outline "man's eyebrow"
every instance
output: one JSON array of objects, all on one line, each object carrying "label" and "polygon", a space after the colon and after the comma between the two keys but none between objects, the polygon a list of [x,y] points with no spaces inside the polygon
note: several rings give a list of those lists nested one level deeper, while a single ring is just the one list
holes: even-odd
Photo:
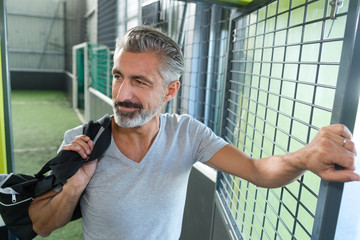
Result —
[{"label": "man's eyebrow", "polygon": [[154,84],[153,83],[152,81],[145,76],[143,75],[131,75],[130,78],[133,79],[140,79],[150,85]]},{"label": "man's eyebrow", "polygon": [[[149,85],[153,85],[153,82],[145,76],[143,75],[130,75],[130,78],[133,79],[140,79],[149,84]],[[117,74],[123,76],[123,75],[120,70],[114,68],[113,70],[112,68],[112,73],[113,75]]]},{"label": "man's eyebrow", "polygon": [[118,74],[122,75],[120,71],[116,69],[113,68],[112,71],[113,74]]}]

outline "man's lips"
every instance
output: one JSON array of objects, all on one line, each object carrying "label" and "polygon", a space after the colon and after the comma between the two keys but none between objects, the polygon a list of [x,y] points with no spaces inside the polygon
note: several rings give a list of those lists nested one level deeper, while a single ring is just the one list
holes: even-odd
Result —
[{"label": "man's lips", "polygon": [[136,103],[128,101],[125,101],[121,102],[117,101],[116,103],[115,101],[115,108],[116,106],[119,110],[124,111],[130,112],[140,110],[142,109],[142,105],[140,103]]},{"label": "man's lips", "polygon": [[140,110],[140,108],[126,107],[118,106],[118,109],[121,111],[127,112],[131,112],[135,111]]}]

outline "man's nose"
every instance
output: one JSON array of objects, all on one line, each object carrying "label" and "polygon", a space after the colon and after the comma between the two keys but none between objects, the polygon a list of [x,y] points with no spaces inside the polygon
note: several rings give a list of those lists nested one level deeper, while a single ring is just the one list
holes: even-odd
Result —
[{"label": "man's nose", "polygon": [[133,96],[133,88],[132,88],[130,80],[126,79],[124,79],[122,83],[120,85],[117,91],[116,100],[118,101],[131,100]]}]

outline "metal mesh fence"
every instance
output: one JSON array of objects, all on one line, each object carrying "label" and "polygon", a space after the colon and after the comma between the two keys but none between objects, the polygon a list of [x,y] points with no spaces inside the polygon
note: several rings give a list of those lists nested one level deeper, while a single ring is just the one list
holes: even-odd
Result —
[{"label": "metal mesh fence", "polygon": [[101,44],[106,46],[113,51],[115,49],[116,29],[116,22],[117,18],[116,15],[117,11],[116,6],[116,0],[99,0],[98,3],[98,17],[97,22],[98,20],[97,27],[97,44]]},{"label": "metal mesh fence", "polygon": [[76,62],[77,82],[78,87],[77,90],[77,107],[81,109],[84,109],[84,90],[85,72],[85,68],[84,63],[85,65],[84,56],[84,50],[83,48],[81,49],[77,49],[75,53],[76,53],[75,60],[76,58]]},{"label": "metal mesh fence", "polygon": [[183,10],[187,12],[182,16],[186,19],[183,23],[185,27],[178,33],[179,39],[179,43],[183,50],[185,66],[185,72],[181,79],[181,85],[175,105],[175,111],[180,114],[185,113],[191,115],[211,128],[215,133],[219,134],[221,118],[223,94],[223,89],[225,78],[226,48],[227,47],[230,11],[226,9],[215,6],[204,4],[190,4]]},{"label": "metal mesh fence", "polygon": [[93,45],[89,43],[83,43],[73,47],[74,59],[72,60],[77,63],[73,66],[74,72],[74,77],[73,88],[77,89],[76,93],[73,97],[73,105],[77,107],[82,109],[86,108],[85,91],[89,91],[85,87],[91,87],[111,99],[112,98],[111,93],[112,95],[111,87],[112,89],[112,76],[111,72],[112,66],[112,61],[110,57],[110,53],[109,48],[103,45]]},{"label": "metal mesh fence", "polygon": [[91,86],[95,89],[107,96],[111,99],[111,89],[112,83],[111,66],[112,68],[110,57],[109,48],[105,46],[97,45],[89,45],[89,62],[90,66],[89,69],[91,73]]},{"label": "metal mesh fence", "polygon": [[[234,20],[235,24],[232,37],[228,94],[225,114],[226,120],[223,135],[227,140],[252,157],[259,158],[283,154],[297,150],[307,144],[322,126],[330,124],[344,33],[347,6],[343,7],[339,16],[334,22],[328,18],[330,9],[327,1],[284,1],[275,2],[249,14]],[[240,234],[245,239],[311,239],[320,182],[319,178],[308,171],[304,176],[286,187],[275,189],[263,189],[236,177],[220,173],[218,189]]]},{"label": "metal mesh fence", "polygon": [[230,10],[209,4],[199,3],[186,3],[180,2],[164,1],[162,5],[155,1],[150,4],[144,5],[142,14],[143,23],[156,27],[173,38],[179,45],[183,51],[185,66],[185,74],[180,78],[181,86],[177,98],[170,103],[167,110],[171,112],[190,114],[195,118],[204,123],[219,134],[220,132],[221,113],[222,111],[221,106],[223,98],[223,90],[225,74],[225,63],[228,34]]}]

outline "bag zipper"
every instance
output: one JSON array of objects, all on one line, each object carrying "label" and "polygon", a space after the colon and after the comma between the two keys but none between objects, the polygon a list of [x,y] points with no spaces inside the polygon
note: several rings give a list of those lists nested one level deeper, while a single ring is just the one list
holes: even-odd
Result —
[{"label": "bag zipper", "polygon": [[11,194],[12,196],[12,202],[15,203],[16,203],[16,194],[18,194],[16,191],[9,187],[5,187],[7,188],[0,189],[0,192],[6,194]]}]

